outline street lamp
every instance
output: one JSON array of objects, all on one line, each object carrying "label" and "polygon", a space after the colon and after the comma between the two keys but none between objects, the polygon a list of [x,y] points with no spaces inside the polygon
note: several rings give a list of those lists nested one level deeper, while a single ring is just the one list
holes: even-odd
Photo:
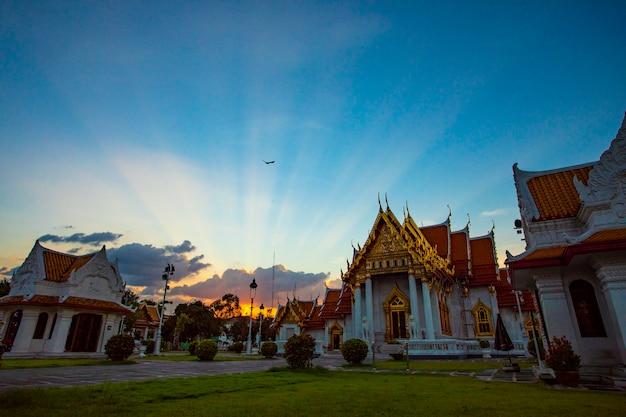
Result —
[{"label": "street lamp", "polygon": [[165,282],[163,300],[161,303],[162,305],[157,334],[155,344],[154,355],[160,355],[160,351],[162,339],[162,327],[163,319],[165,311],[166,297],[167,291],[169,288],[169,282],[170,276],[174,274],[175,269],[173,264],[167,264],[163,273],[162,278]]},{"label": "street lamp", "polygon": [[260,348],[261,344],[262,328],[263,318],[263,314],[264,306],[262,303],[259,308],[260,309],[259,318],[259,331],[256,338],[257,342],[257,347]]},{"label": "street lamp", "polygon": [[253,305],[254,299],[256,292],[257,285],[254,278],[253,279],[253,280],[249,287],[250,287],[251,308],[250,319],[249,333],[247,343],[247,347],[246,352],[247,354],[251,354],[252,350],[252,323]]}]

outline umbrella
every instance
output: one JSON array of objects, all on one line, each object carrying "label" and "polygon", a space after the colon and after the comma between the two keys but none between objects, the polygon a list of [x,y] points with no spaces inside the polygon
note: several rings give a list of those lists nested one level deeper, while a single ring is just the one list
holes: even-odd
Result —
[{"label": "umbrella", "polygon": [[494,347],[496,350],[507,351],[513,350],[514,346],[510,338],[501,318],[500,313],[497,316],[496,328],[494,342]]},{"label": "umbrella", "polygon": [[[514,346],[510,338],[499,313],[497,316],[495,336],[494,339],[494,347],[496,350],[507,351],[513,350]],[[511,366],[513,366],[509,353],[508,359]]]}]

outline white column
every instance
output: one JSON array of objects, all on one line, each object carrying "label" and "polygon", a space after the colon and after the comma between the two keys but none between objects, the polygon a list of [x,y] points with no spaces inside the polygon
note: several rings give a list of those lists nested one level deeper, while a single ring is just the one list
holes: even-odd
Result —
[{"label": "white column", "polygon": [[52,336],[51,343],[52,347],[48,351],[59,353],[65,352],[65,346],[70,327],[72,322],[73,312],[67,311],[59,311],[57,314],[57,318]]},{"label": "white column", "polygon": [[[626,269],[626,265],[620,265],[601,266],[595,265],[597,268],[597,275],[601,284],[602,294],[607,305],[610,316],[610,325],[615,336],[620,355],[621,363],[626,363]],[[608,324],[605,319],[605,326]]]},{"label": "white column", "polygon": [[354,338],[362,339],[362,324],[361,313],[362,309],[361,304],[361,291],[360,284],[356,282],[355,289],[355,299],[353,308],[354,330]]},{"label": "white column", "polygon": [[429,286],[427,281],[424,277],[422,280],[422,295],[424,307],[425,320],[426,330],[426,339],[433,340],[435,338],[431,303]]},{"label": "white column", "polygon": [[411,315],[413,316],[416,329],[415,330],[416,333],[415,338],[419,339],[421,335],[419,331],[420,325],[420,318],[418,301],[417,288],[414,272],[413,270],[409,270],[409,274],[408,278],[409,284],[409,295],[411,306]]},{"label": "white column", "polygon": [[370,341],[375,340],[374,331],[373,299],[372,282],[371,277],[369,274],[366,278],[366,316],[368,319],[369,333]]},{"label": "white column", "polygon": [[549,338],[565,336],[572,344],[575,351],[579,351],[575,330],[572,323],[576,320],[574,315],[570,313],[562,280],[561,275],[557,272],[552,274],[535,275],[536,285],[538,290],[540,302],[544,313],[546,330],[548,334]]},{"label": "white column", "polygon": [[[11,352],[28,352],[34,333],[39,314],[39,311],[27,310],[23,310],[21,321],[15,338],[13,344]],[[4,324],[8,326],[8,323]]]}]

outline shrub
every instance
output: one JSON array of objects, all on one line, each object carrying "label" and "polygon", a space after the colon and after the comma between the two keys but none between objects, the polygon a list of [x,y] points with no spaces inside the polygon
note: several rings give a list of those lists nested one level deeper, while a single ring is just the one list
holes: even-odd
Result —
[{"label": "shrub", "polygon": [[345,341],[341,346],[341,352],[344,359],[348,362],[352,364],[359,364],[367,357],[368,351],[368,347],[367,343],[360,339],[353,338]]},{"label": "shrub", "polygon": [[580,356],[575,353],[569,340],[564,335],[561,338],[553,337],[553,340],[549,343],[548,350],[545,361],[547,366],[551,368],[555,371],[561,372],[578,371],[580,367],[581,360]]},{"label": "shrub", "polygon": [[271,341],[266,341],[262,343],[261,348],[261,353],[264,357],[268,358],[272,358],[273,357],[277,354],[278,348],[277,344],[275,342]]},{"label": "shrub", "polygon": [[122,361],[127,359],[133,352],[135,345],[133,337],[129,335],[113,335],[107,342],[105,346],[105,352],[108,357],[113,361]]},{"label": "shrub", "polygon": [[315,339],[307,334],[298,334],[289,338],[285,344],[285,358],[289,367],[293,369],[298,369],[310,367],[312,366],[312,361],[315,350]]},{"label": "shrub", "polygon": [[196,356],[201,360],[213,360],[218,351],[218,347],[217,343],[209,339],[200,341],[197,345],[196,352]]},{"label": "shrub", "polygon": [[194,340],[190,343],[188,348],[190,355],[194,355],[195,357],[198,344],[198,342]]},{"label": "shrub", "polygon": [[239,341],[236,342],[235,342],[229,347],[229,351],[231,351],[237,353],[241,353],[243,350],[243,343]]},{"label": "shrub", "polygon": [[142,342],[145,344],[146,348],[146,353],[148,354],[152,354],[154,353],[155,345],[155,341],[152,339],[147,339]]}]

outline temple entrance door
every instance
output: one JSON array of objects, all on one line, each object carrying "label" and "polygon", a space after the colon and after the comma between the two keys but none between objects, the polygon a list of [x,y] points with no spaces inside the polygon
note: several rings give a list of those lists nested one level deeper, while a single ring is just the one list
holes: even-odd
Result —
[{"label": "temple entrance door", "polygon": [[332,346],[331,350],[338,349],[340,348],[341,344],[341,335],[339,334],[333,334],[332,342]]},{"label": "temple entrance door", "polygon": [[330,345],[327,349],[332,350],[340,349],[341,347],[343,333],[343,329],[335,322],[332,326],[329,331],[330,335]]},{"label": "temple entrance door", "polygon": [[82,313],[73,316],[70,328],[66,341],[65,350],[72,352],[95,352],[98,346],[98,342],[99,338],[102,319],[102,316],[94,314]]}]

